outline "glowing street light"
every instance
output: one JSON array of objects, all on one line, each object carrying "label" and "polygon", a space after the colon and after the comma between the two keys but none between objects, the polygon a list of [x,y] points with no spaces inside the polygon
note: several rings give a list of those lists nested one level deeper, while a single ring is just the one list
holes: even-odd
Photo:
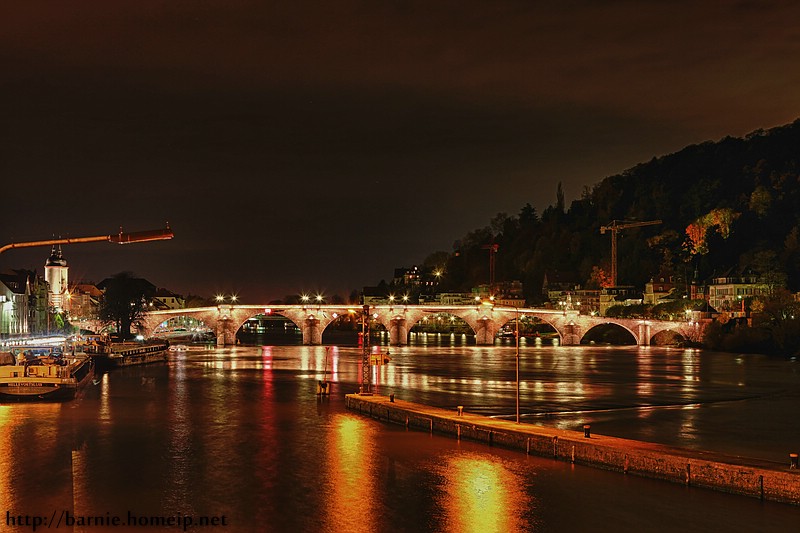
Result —
[{"label": "glowing street light", "polygon": [[515,355],[516,387],[516,423],[520,424],[520,333],[519,320],[520,322],[519,307],[515,307],[515,313],[516,317],[515,322],[515,342],[516,346]]}]

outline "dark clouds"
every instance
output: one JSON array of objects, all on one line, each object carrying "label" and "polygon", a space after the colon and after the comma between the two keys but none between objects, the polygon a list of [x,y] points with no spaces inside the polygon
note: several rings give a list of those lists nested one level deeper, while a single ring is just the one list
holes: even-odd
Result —
[{"label": "dark clouds", "polygon": [[[344,292],[391,275],[392,267],[417,263],[503,210],[514,214],[527,201],[541,209],[554,201],[557,182],[563,181],[568,200],[606,176],[688,144],[791,122],[799,110],[800,7],[791,2],[341,2],[122,2],[32,3],[0,8],[0,42],[2,115],[0,173],[13,190],[2,232],[3,241],[49,238],[52,234],[91,235],[113,231],[120,223],[132,230],[156,227],[169,219],[177,239],[121,250],[93,244],[64,250],[73,270],[95,279],[127,269],[177,291],[209,294],[215,290],[234,290],[255,301],[308,289]],[[46,250],[8,251],[0,260],[1,267],[42,267]]]}]

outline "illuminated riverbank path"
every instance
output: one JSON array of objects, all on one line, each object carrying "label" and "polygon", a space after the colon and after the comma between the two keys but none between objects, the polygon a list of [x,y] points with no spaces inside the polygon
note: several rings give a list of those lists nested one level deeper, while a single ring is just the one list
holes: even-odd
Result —
[{"label": "illuminated riverbank path", "polygon": [[[709,320],[670,321],[603,317],[581,314],[576,310],[563,310],[511,307],[478,303],[474,305],[379,305],[367,307],[371,323],[382,325],[388,332],[390,345],[406,345],[412,327],[427,317],[445,312],[461,319],[474,331],[477,345],[492,345],[496,335],[504,325],[518,318],[536,318],[553,327],[558,334],[560,345],[578,345],[589,330],[601,325],[614,324],[628,331],[639,346],[649,346],[654,336],[667,331],[680,335],[684,340],[696,342],[701,340]],[[190,317],[200,321],[216,333],[218,345],[236,344],[235,336],[240,327],[250,319],[259,315],[282,316],[294,323],[302,331],[303,345],[320,345],[324,331],[333,322],[344,315],[353,314],[360,318],[366,309],[358,304],[354,306],[325,304],[262,305],[221,304],[216,306],[147,312],[142,322],[143,334],[150,335],[161,324],[173,318]]]}]

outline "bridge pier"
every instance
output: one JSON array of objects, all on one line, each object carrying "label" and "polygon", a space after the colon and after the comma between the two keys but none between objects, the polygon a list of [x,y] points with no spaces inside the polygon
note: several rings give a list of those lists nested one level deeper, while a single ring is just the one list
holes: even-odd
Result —
[{"label": "bridge pier", "polygon": [[232,305],[228,304],[221,304],[217,306],[218,313],[215,330],[216,336],[216,342],[217,346],[222,346],[235,344],[235,335],[236,331],[231,332]]},{"label": "bridge pier", "polygon": [[490,318],[484,316],[477,321],[477,327],[475,332],[476,344],[479,345],[493,345],[498,328],[496,323]]},{"label": "bridge pier", "polygon": [[390,320],[389,331],[389,341],[391,345],[401,346],[408,344],[408,330],[405,318],[394,318]]},{"label": "bridge pier", "polygon": [[318,345],[322,344],[322,331],[319,325],[319,320],[314,315],[310,315],[303,321],[302,331],[303,345]]},{"label": "bridge pier", "polygon": [[639,324],[639,333],[637,341],[639,346],[650,346],[651,328],[650,324],[648,322],[644,322]]}]

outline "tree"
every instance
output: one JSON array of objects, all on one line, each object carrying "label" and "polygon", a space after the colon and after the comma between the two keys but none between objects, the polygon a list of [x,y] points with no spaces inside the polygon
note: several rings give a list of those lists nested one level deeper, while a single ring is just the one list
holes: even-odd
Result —
[{"label": "tree", "polygon": [[144,279],[134,277],[131,272],[121,272],[102,282],[104,293],[101,301],[99,314],[102,321],[114,324],[118,335],[123,339],[132,338],[131,327],[138,324],[144,315],[146,302],[154,295],[155,287]]}]

